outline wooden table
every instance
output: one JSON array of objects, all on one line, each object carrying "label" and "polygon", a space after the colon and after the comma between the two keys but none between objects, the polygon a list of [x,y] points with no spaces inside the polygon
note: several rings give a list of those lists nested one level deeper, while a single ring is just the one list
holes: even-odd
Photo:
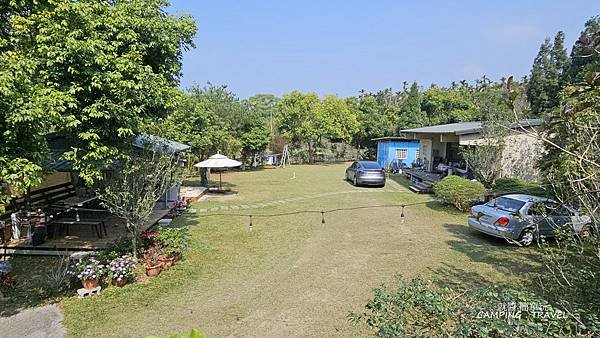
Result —
[{"label": "wooden table", "polygon": [[79,212],[78,208],[85,206],[84,205],[89,203],[98,199],[98,197],[97,196],[89,197],[85,197],[73,196],[71,197],[70,197],[60,201],[61,205],[62,204],[67,208],[71,208],[75,210],[76,216],[76,220],[80,220]]},{"label": "wooden table", "polygon": [[102,238],[102,232],[107,237],[107,232],[105,222],[101,220],[81,220],[63,219],[59,219],[52,222],[56,227],[56,225],[60,226],[59,233],[63,233],[66,226],[66,234],[69,235],[69,229],[71,225],[84,225],[91,226],[94,231],[95,231],[98,238]]}]

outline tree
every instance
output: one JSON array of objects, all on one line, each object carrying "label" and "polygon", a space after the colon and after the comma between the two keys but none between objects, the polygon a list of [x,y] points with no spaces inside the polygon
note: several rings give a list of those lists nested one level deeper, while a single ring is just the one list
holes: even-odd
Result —
[{"label": "tree", "polygon": [[531,111],[534,116],[539,116],[559,106],[560,98],[560,92],[568,67],[568,59],[564,45],[564,33],[560,30],[556,35],[552,44],[549,38],[542,44],[533,64],[527,91],[528,100],[531,106]]},{"label": "tree", "polygon": [[[375,153],[375,143],[372,139],[386,136],[387,133],[392,127],[388,117],[373,95],[368,94],[361,95],[357,98],[352,97],[346,99],[346,103],[349,109],[353,111],[358,123],[359,127],[352,138],[352,145],[356,147],[359,151],[366,148],[368,152],[366,155],[368,159],[372,153]],[[360,153],[355,157],[360,159]]]},{"label": "tree", "polygon": [[595,47],[600,43],[600,16],[590,18],[585,24],[585,27],[580,36],[572,48],[570,64],[567,72],[569,82],[573,83],[582,82],[584,79],[584,74],[587,74],[592,71],[600,69],[600,55]]},{"label": "tree", "polygon": [[406,96],[405,100],[401,104],[397,127],[398,131],[404,129],[422,127],[427,123],[427,115],[422,111],[421,107],[422,95],[419,91],[419,87],[417,83],[413,82]]},{"label": "tree", "polygon": [[115,169],[111,177],[104,181],[102,189],[97,190],[98,196],[108,211],[124,220],[131,237],[132,251],[134,260],[137,260],[137,246],[138,230],[149,218],[155,206],[156,202],[167,189],[173,185],[177,176],[177,160],[176,156],[165,151],[160,144],[148,145],[144,151],[130,153],[119,167]]},{"label": "tree", "polygon": [[[310,143],[314,135],[313,115],[316,107],[319,103],[319,97],[314,93],[309,93],[305,94],[298,91],[294,91],[284,95],[278,103],[276,107],[276,119],[279,132],[294,144]],[[312,153],[309,152],[309,162],[312,162]]]},{"label": "tree", "polygon": [[434,86],[424,92],[421,105],[422,109],[426,114],[430,125],[441,124],[463,121],[471,121],[476,118],[477,108],[472,99],[472,91],[469,86],[463,87],[457,90],[453,90]]},{"label": "tree", "polygon": [[252,110],[260,112],[262,116],[268,119],[269,125],[269,129],[272,136],[274,132],[273,116],[275,107],[280,99],[274,95],[270,94],[257,94],[246,99]]},{"label": "tree", "polygon": [[[541,241],[543,263],[548,268],[547,273],[539,275],[544,292],[582,325],[598,328],[597,314],[600,310],[600,286],[599,282],[600,250],[599,214],[600,206],[600,144],[598,136],[598,125],[600,125],[600,72],[595,63],[600,54],[600,36],[589,36],[590,28],[595,25],[589,21],[581,36],[588,37],[577,41],[574,49],[588,53],[586,57],[571,62],[571,72],[561,93],[561,109],[551,109],[548,121],[540,131],[522,129],[521,132],[542,141],[546,149],[544,156],[540,158],[539,166],[548,185],[552,188],[555,199],[565,206],[569,206],[589,218],[589,224],[575,237],[571,231],[559,232],[556,243],[550,246]],[[518,120],[517,110],[513,108],[515,120]]]},{"label": "tree", "polygon": [[[564,32],[559,31],[555,36],[551,52],[550,54],[552,63],[555,65],[558,72],[558,83],[556,88],[552,88],[554,92],[559,93],[565,83],[567,75],[568,70],[570,65],[570,61],[566,50],[564,46]],[[558,94],[555,100],[560,101],[560,98]],[[559,102],[556,102],[557,106]]]},{"label": "tree", "polygon": [[[64,159],[72,161],[74,169],[89,183],[101,179],[100,168],[112,162],[142,130],[147,122],[162,116],[171,109],[178,92],[177,86],[181,68],[182,50],[192,46],[192,39],[196,30],[194,21],[189,17],[175,17],[166,13],[167,0],[110,1],[82,0],[78,1],[5,1],[0,13],[0,109],[2,116],[0,127],[2,142],[0,149],[0,161],[3,165],[3,187],[0,193],[6,200],[8,186],[21,190],[37,185],[43,174],[43,164],[48,155],[44,135],[49,132],[59,133],[73,141],[74,147],[64,154]],[[15,184],[14,177],[23,177],[23,184]]]},{"label": "tree", "polygon": [[313,164],[317,149],[324,138],[349,141],[359,127],[357,117],[344,101],[335,96],[326,96],[321,102],[315,93],[305,94],[295,91],[283,96],[278,104],[276,117],[279,130],[282,134],[296,144],[305,144],[308,149],[308,162]]},{"label": "tree", "polygon": [[155,133],[160,133],[167,138],[190,145],[194,154],[200,159],[204,159],[217,152],[232,156],[238,156],[241,148],[240,142],[233,136],[231,121],[236,121],[242,109],[241,104],[234,94],[228,91],[226,86],[215,86],[209,83],[206,87],[195,86],[189,89],[187,93],[182,93],[177,108],[151,131]]},{"label": "tree", "polygon": [[252,157],[252,163],[254,166],[254,160],[259,153],[267,148],[271,140],[271,136],[269,124],[269,117],[265,116],[265,111],[257,109],[249,104],[249,102],[245,101],[242,104],[242,109],[239,116],[235,119],[236,123],[234,134],[241,144],[241,151],[243,162],[246,162],[246,158]]}]

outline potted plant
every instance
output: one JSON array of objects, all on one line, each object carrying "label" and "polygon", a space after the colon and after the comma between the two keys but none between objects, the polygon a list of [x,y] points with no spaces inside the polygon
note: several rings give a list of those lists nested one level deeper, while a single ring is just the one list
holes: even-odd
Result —
[{"label": "potted plant", "polygon": [[184,211],[188,206],[188,205],[187,201],[183,200],[176,200],[174,204],[174,208],[180,211]]},{"label": "potted plant", "polygon": [[140,234],[140,237],[144,246],[146,248],[155,243],[157,235],[158,236],[160,231],[149,229]]},{"label": "potted plant", "polygon": [[160,262],[160,255],[161,257],[160,248],[156,245],[152,245],[146,249],[143,255],[146,261],[146,274],[151,277],[159,275],[162,270],[162,265]]},{"label": "potted plant", "polygon": [[105,266],[97,260],[93,258],[90,258],[86,261],[81,259],[76,263],[71,266],[69,273],[73,276],[75,276],[81,280],[82,286],[86,289],[92,289],[98,286],[98,282],[100,277],[104,274]]},{"label": "potted plant", "polygon": [[173,265],[176,260],[178,260],[182,252],[187,248],[189,240],[188,239],[189,235],[187,227],[183,227],[179,228],[164,228],[160,229],[159,233],[156,237],[156,243],[160,246],[162,255],[161,260],[162,264],[167,268]]},{"label": "potted plant", "polygon": [[108,275],[111,280],[113,285],[120,287],[124,286],[134,275],[135,264],[130,256],[124,255],[125,256],[118,257],[110,261],[107,269]]}]

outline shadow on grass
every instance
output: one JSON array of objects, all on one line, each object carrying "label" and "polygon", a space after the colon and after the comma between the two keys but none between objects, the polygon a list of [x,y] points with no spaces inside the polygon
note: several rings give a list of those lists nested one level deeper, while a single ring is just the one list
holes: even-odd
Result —
[{"label": "shadow on grass", "polygon": [[408,190],[410,189],[411,182],[403,176],[400,174],[389,174],[388,177],[388,179],[392,180]]},{"label": "shadow on grass", "polygon": [[[465,255],[473,262],[485,264],[503,275],[519,276],[540,273],[542,268],[540,257],[535,248],[524,248],[508,243],[505,239],[489,236],[469,228],[465,225],[455,224],[445,224],[444,226],[447,231],[454,235],[455,239],[447,241],[451,249]],[[432,270],[438,284],[446,286],[460,286],[464,287],[488,285],[493,282],[473,269],[467,271],[455,266],[450,262],[445,262],[441,268]],[[534,278],[523,278],[523,284],[529,287],[535,287]]]},{"label": "shadow on grass", "polygon": [[454,206],[442,203],[436,200],[432,200],[425,203],[425,206],[435,211],[455,215],[463,215],[465,218],[465,222],[466,224],[467,213],[459,210],[454,207]]},{"label": "shadow on grass", "polygon": [[73,283],[59,287],[54,277],[59,265],[59,258],[55,257],[29,256],[13,256],[9,258],[12,268],[12,272],[15,282],[14,287],[6,290],[2,290],[6,299],[0,302],[0,317],[6,317],[14,315],[26,309],[56,302],[61,298],[69,295],[73,295],[77,286]]},{"label": "shadow on grass", "polygon": [[360,189],[380,189],[385,187],[386,186],[374,185],[359,185],[355,186],[352,182],[343,178],[341,180],[345,181],[345,182],[348,186]]}]

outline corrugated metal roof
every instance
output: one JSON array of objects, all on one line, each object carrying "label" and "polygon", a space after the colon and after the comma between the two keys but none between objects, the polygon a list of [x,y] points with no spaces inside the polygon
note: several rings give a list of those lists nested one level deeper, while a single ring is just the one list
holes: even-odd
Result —
[{"label": "corrugated metal roof", "polygon": [[[401,132],[408,133],[423,133],[450,134],[461,135],[477,133],[481,131],[481,121],[473,121],[471,122],[463,122],[446,124],[410,129],[401,130]],[[511,128],[516,128],[520,125],[524,127],[538,126],[542,124],[543,121],[540,119],[525,119],[511,125]]]},{"label": "corrugated metal roof", "polygon": [[166,149],[169,153],[177,153],[189,150],[192,146],[187,145],[160,137],[152,135],[139,135],[136,139],[133,145],[139,148],[154,147],[158,147],[162,149]]},{"label": "corrugated metal roof", "polygon": [[401,130],[401,132],[418,133],[458,133],[474,131],[479,131],[481,128],[481,121],[475,121],[473,122],[465,122],[437,125],[425,127],[410,129]]},{"label": "corrugated metal roof", "polygon": [[374,141],[387,140],[398,140],[410,142],[413,142],[417,141],[412,139],[408,139],[405,137],[395,136],[392,136],[388,137],[383,137],[370,139]]},{"label": "corrugated metal roof", "polygon": [[[68,139],[63,136],[55,134],[51,134],[46,137],[50,151],[50,158],[44,165],[48,170],[63,172],[69,172],[73,171],[72,165],[70,161],[62,159],[62,155],[67,151],[71,150],[72,144]],[[168,140],[154,135],[139,135],[136,139],[133,145],[139,148],[143,148],[154,145],[171,153],[177,153],[188,150],[192,147],[175,141]],[[101,170],[112,170],[114,163],[105,167]]]}]

